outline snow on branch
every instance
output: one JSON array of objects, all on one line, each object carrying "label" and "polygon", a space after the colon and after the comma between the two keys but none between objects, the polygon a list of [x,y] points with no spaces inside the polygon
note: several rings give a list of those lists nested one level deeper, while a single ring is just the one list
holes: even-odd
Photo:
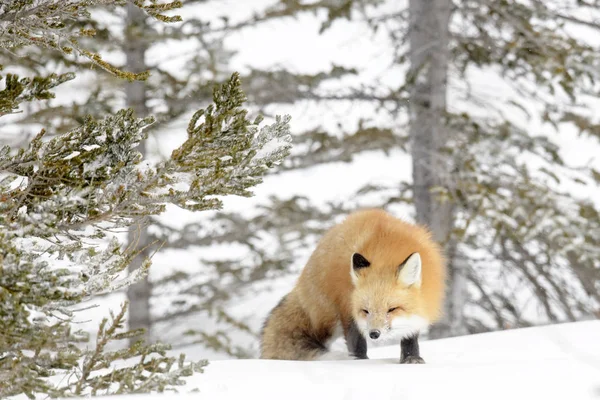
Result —
[{"label": "snow on branch", "polygon": [[[124,271],[137,254],[130,248],[123,249],[115,234],[143,218],[160,214],[170,204],[197,211],[219,208],[219,196],[234,195],[251,196],[250,188],[259,183],[268,170],[281,162],[290,151],[289,117],[277,118],[272,125],[260,126],[260,118],[250,121],[242,107],[245,100],[238,75],[234,74],[229,81],[214,91],[214,104],[196,113],[189,125],[187,140],[173,152],[171,158],[154,166],[146,165],[136,146],[147,137],[145,129],[154,122],[153,118],[135,118],[132,110],[124,110],[100,120],[89,117],[76,129],[47,138],[43,130],[25,148],[17,150],[5,145],[0,151],[0,314],[8,317],[0,319],[0,375],[7,384],[0,389],[0,397],[22,393],[67,394],[67,387],[58,390],[44,379],[56,370],[74,372],[83,353],[72,343],[85,340],[85,334],[70,332],[73,306],[97,294],[113,291],[131,284],[146,274],[150,265],[149,259],[133,274],[124,277]],[[102,388],[114,393],[108,382],[113,378],[122,383],[131,378],[135,383],[124,391],[162,390],[201,365],[179,362],[180,368],[172,371],[175,361],[163,357],[160,362],[148,360],[136,366],[145,370],[119,369],[104,377],[80,376],[81,387],[75,387],[74,393],[88,393],[88,389]],[[125,354],[104,353],[103,347],[107,341],[124,338],[128,333],[116,333],[122,324],[123,309],[111,326],[101,325],[98,346],[106,360],[86,359],[93,369],[118,359]],[[140,345],[129,349],[128,357],[148,355],[146,347]],[[157,375],[149,381],[144,380],[148,371]],[[159,355],[165,350],[154,348]]]},{"label": "snow on branch", "polygon": [[[83,38],[96,36],[96,32],[90,24],[90,10],[99,7],[107,8],[124,7],[130,2],[118,0],[91,0],[81,1],[45,0],[3,0],[0,6],[0,48],[10,51],[23,46],[36,46],[58,51],[65,54],[73,54],[85,57],[93,64],[116,76],[129,80],[145,80],[149,75],[148,71],[137,73],[123,71],[103,59],[99,54],[83,48],[79,42]],[[181,17],[176,15],[170,16],[165,13],[182,7],[182,1],[173,1],[161,4],[155,1],[133,0],[132,4],[138,7],[151,17],[167,23],[181,21]],[[87,25],[81,25],[81,21],[88,21]]]}]

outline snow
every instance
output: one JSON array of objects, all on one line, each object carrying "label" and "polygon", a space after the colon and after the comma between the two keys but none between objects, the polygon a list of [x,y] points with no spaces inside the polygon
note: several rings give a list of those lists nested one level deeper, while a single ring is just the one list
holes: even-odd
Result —
[{"label": "snow", "polygon": [[[187,384],[180,394],[129,396],[118,396],[119,400],[167,399],[173,396],[179,399],[217,399],[222,400],[246,398],[251,399],[326,399],[330,400],[367,399],[499,399],[598,399],[600,393],[600,321],[581,322],[498,332],[421,342],[421,354],[428,364],[422,365],[402,365],[398,364],[399,346],[380,347],[369,351],[370,360],[318,361],[237,360],[211,361],[204,373],[188,378]],[[199,393],[183,395],[197,387]]]},{"label": "snow", "polygon": [[79,151],[75,151],[73,152],[67,156],[64,157],[63,160],[69,160],[76,157],[81,154]]}]

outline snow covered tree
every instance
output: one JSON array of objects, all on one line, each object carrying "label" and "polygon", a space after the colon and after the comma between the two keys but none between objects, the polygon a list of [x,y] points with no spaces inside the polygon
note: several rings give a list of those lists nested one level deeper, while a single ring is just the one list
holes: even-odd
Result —
[{"label": "snow covered tree", "polygon": [[[32,73],[44,75],[54,68],[79,68],[78,96],[70,103],[62,98],[28,105],[25,112],[15,117],[7,127],[12,131],[18,126],[30,127],[39,125],[55,127],[49,133],[67,131],[81,123],[87,113],[99,118],[108,113],[114,113],[122,107],[132,107],[137,117],[153,114],[155,122],[146,129],[158,142],[171,137],[173,126],[179,125],[199,107],[205,107],[212,102],[212,86],[227,81],[232,74],[227,63],[232,53],[225,48],[223,43],[229,32],[254,23],[252,19],[231,25],[221,21],[218,27],[212,19],[204,17],[203,6],[210,2],[186,1],[179,10],[185,17],[183,21],[171,16],[168,24],[148,16],[130,3],[125,7],[112,7],[107,3],[101,8],[92,8],[91,14],[85,18],[73,18],[70,22],[74,27],[96,32],[92,38],[82,37],[78,40],[88,49],[107,54],[116,70],[142,74],[151,73],[148,79],[127,82],[93,65],[87,57],[76,57],[57,51],[42,51],[33,47],[20,48],[13,53],[0,54],[0,61]],[[129,304],[129,320],[131,329],[144,328],[147,339],[153,331],[152,325],[180,315],[178,307],[164,309],[164,313],[150,312],[152,302],[164,303],[164,298],[171,295],[165,288],[172,288],[172,295],[181,291],[170,282],[164,284],[159,280],[152,282],[146,277],[127,289]],[[130,229],[130,242],[135,243],[140,253],[128,267],[133,270],[138,268],[146,256],[154,251],[158,242],[163,250],[181,247],[181,240],[173,247],[170,242],[173,237],[160,232],[170,230],[160,219],[149,217],[138,220]],[[276,78],[265,79],[265,73],[254,71],[241,79],[252,104],[270,101],[263,95],[279,85]],[[138,151],[146,154],[146,159],[155,161],[166,156],[157,153],[155,145],[145,149],[145,142],[141,142]],[[216,304],[210,296],[199,296],[194,303],[194,309],[213,309]],[[206,238],[188,238],[188,247],[206,244]],[[212,266],[193,261],[199,266],[196,273],[201,275]],[[152,286],[156,287],[162,298],[152,298]],[[164,57],[157,58],[152,52],[161,47]],[[26,137],[23,132],[4,138],[13,141],[15,137]],[[311,76],[303,76],[303,84],[310,80]],[[239,322],[226,317],[235,327]],[[161,4],[163,19],[167,8]],[[225,309],[212,310],[224,315]],[[182,230],[189,231],[193,229],[193,225]],[[226,269],[235,267],[231,265],[221,272],[227,274]],[[288,76],[280,82],[295,78]],[[214,342],[215,338],[202,338]],[[122,62],[118,55],[124,55]],[[337,77],[341,71],[335,71]]]},{"label": "snow covered tree", "polygon": [[[597,44],[589,44],[578,30],[583,27],[596,32],[600,29],[592,17],[599,15],[600,4],[587,2],[533,2],[529,4],[513,1],[486,1],[482,3],[464,2],[455,11],[455,19],[460,21],[451,49],[459,80],[468,77],[471,69],[488,70],[494,68],[514,94],[505,97],[505,104],[485,105],[489,112],[482,118],[476,111],[449,114],[448,124],[455,133],[451,143],[459,177],[448,184],[449,192],[460,207],[455,225],[461,244],[458,255],[470,266],[463,271],[473,291],[468,300],[472,313],[466,317],[469,330],[476,331],[588,318],[598,314],[599,307],[600,266],[595,258],[600,245],[598,207],[585,193],[598,187],[597,171],[590,165],[577,166],[578,160],[564,160],[560,150],[560,136],[575,128],[597,145],[599,136],[594,131],[597,121],[584,109],[594,107],[589,95],[597,90],[598,72],[588,68],[600,61]],[[480,311],[488,312],[488,319],[473,317]],[[474,91],[467,90],[467,97],[477,104]],[[526,305],[522,299],[531,296],[534,304]],[[491,264],[496,265],[495,274],[487,274]],[[533,126],[538,132],[528,132]],[[493,237],[483,233],[494,232]]]},{"label": "snow covered tree", "polygon": [[[108,113],[101,118],[86,116],[81,123],[63,131],[50,124],[19,149],[5,145],[0,151],[0,237],[0,333],[0,379],[0,397],[24,394],[30,397],[43,393],[53,396],[160,391],[182,384],[182,378],[202,369],[204,362],[186,362],[166,355],[167,345],[136,342],[128,348],[112,350],[111,346],[122,340],[141,336],[141,330],[124,330],[126,305],[100,325],[93,348],[86,347],[87,333],[74,330],[73,320],[81,309],[81,303],[98,295],[125,288],[144,276],[151,264],[147,257],[133,275],[125,272],[139,252],[134,246],[123,247],[118,234],[141,219],[161,214],[169,204],[191,211],[219,209],[220,197],[229,195],[248,196],[270,167],[279,163],[289,151],[289,118],[276,118],[273,124],[260,127],[261,118],[250,120],[242,107],[246,99],[238,75],[234,75],[214,91],[211,105],[195,112],[188,124],[186,139],[164,160],[152,165],[147,165],[137,148],[146,138],[155,119],[150,115],[139,119],[130,108]],[[113,75],[132,80],[148,78],[147,71],[131,72],[115,66],[81,44],[81,35],[93,36],[93,32],[80,29],[88,18],[91,7],[124,7],[124,2],[106,0],[65,2],[14,0],[0,5],[0,46],[13,55],[29,46],[42,46],[69,55],[78,54]],[[21,78],[12,72],[1,76],[3,88],[0,92],[0,116],[11,119],[26,105],[54,97],[59,85],[75,78],[75,73]],[[177,2],[163,4],[135,2],[135,6],[165,23],[178,19],[163,14],[181,5]],[[136,362],[120,365],[114,362],[130,359]],[[65,377],[55,382],[48,378],[56,375]]]}]

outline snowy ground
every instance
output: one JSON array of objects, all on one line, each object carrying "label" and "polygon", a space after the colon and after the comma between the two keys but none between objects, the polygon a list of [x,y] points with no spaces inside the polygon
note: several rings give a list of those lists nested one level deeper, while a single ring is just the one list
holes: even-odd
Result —
[{"label": "snowy ground", "polygon": [[[214,361],[206,368],[205,373],[189,379],[185,391],[198,388],[200,392],[189,395],[177,394],[177,398],[229,400],[227,399],[325,399],[329,400],[344,399],[495,399],[600,399],[600,320],[515,330],[440,340],[421,342],[421,353],[427,365],[398,365],[399,346],[377,348],[369,352],[370,360],[352,361],[322,361],[314,362],[255,360],[230,360]],[[120,396],[118,400],[153,399],[169,398],[175,395],[154,395],[150,396]]]}]

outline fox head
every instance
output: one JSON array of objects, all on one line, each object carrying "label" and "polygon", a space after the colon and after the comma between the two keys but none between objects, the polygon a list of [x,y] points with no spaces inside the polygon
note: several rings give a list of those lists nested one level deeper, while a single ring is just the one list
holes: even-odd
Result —
[{"label": "fox head", "polygon": [[362,255],[356,252],[352,255],[350,272],[354,288],[352,295],[352,309],[353,317],[363,336],[378,342],[384,342],[410,337],[428,326],[429,322],[422,315],[422,297],[420,292],[422,275],[421,258],[419,252],[415,252],[396,265],[374,265]]}]

